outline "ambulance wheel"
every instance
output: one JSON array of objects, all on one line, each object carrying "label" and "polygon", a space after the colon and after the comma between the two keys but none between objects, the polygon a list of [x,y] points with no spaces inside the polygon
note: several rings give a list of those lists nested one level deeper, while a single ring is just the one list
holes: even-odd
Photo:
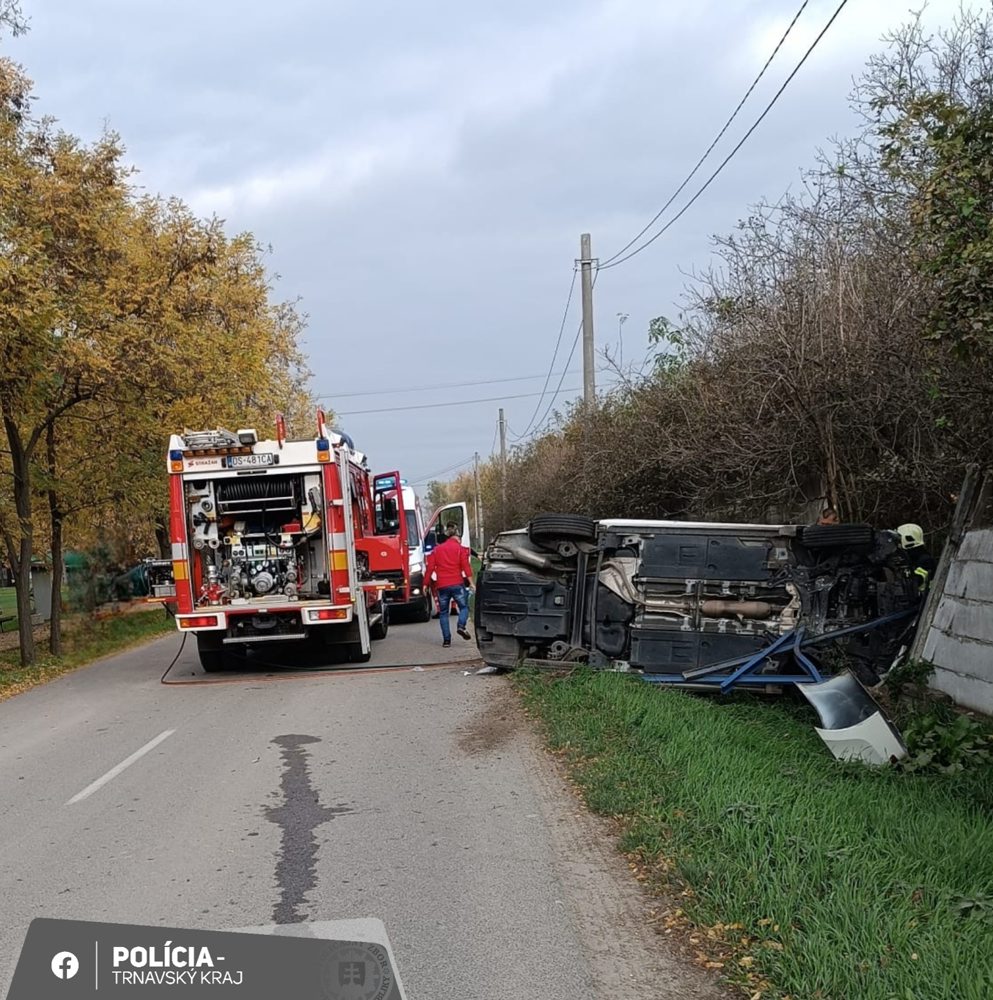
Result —
[{"label": "ambulance wheel", "polygon": [[201,666],[205,673],[211,673],[223,670],[226,665],[225,653],[220,635],[214,634],[197,634],[198,654]]},{"label": "ambulance wheel", "polygon": [[387,637],[389,625],[389,613],[388,608],[384,601],[380,603],[381,618],[375,624],[370,627],[370,638],[374,640],[381,640]]},{"label": "ambulance wheel", "polygon": [[413,617],[416,622],[427,622],[431,620],[434,612],[434,603],[429,593],[425,593],[415,608]]}]

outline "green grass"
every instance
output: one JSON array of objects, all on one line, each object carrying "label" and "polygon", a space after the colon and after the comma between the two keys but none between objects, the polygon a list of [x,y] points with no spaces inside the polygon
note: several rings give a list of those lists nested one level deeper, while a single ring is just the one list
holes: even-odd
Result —
[{"label": "green grass", "polygon": [[[16,592],[14,587],[4,587],[0,589],[0,617],[5,617],[13,614],[16,618]],[[16,621],[10,622],[4,624],[4,631],[8,631],[16,628]]]},{"label": "green grass", "polygon": [[64,634],[64,655],[56,659],[47,653],[47,640],[39,642],[37,662],[32,667],[22,668],[19,662],[19,649],[0,652],[0,700],[8,698],[102,657],[175,630],[175,623],[160,607],[152,610],[82,623],[75,623]]},{"label": "green grass", "polygon": [[773,993],[822,1000],[987,1000],[993,996],[993,775],[990,766],[954,775],[912,774],[835,762],[813,731],[814,713],[786,703],[762,704],[745,699],[720,702],[675,691],[654,689],[635,679],[614,674],[581,672],[561,680],[521,672],[518,680],[530,709],[544,722],[551,747],[563,750],[590,808],[623,819],[622,850],[634,853],[671,888],[689,888],[684,910],[697,926],[737,925],[734,957],[724,966],[733,982],[772,983]]}]

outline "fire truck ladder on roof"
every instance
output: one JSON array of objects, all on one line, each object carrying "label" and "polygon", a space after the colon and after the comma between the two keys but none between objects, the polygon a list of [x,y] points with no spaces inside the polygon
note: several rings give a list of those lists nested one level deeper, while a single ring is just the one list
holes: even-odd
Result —
[{"label": "fire truck ladder on roof", "polygon": [[203,449],[235,447],[240,444],[238,436],[232,432],[222,429],[198,431],[184,430],[182,437],[187,448],[196,449]]}]

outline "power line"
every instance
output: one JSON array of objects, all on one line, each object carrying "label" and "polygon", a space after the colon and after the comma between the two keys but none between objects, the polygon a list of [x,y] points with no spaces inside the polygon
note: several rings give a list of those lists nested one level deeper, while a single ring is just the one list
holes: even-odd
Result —
[{"label": "power line", "polygon": [[453,472],[461,468],[474,461],[475,456],[470,456],[469,458],[449,467],[426,475],[418,479],[410,481],[410,485],[419,485],[430,481],[442,475]]},{"label": "power line", "polygon": [[412,481],[418,483],[425,482],[439,476],[456,470],[473,461],[473,457],[472,456],[455,464],[425,475]]},{"label": "power line", "polygon": [[[678,188],[648,224],[627,244],[604,262],[596,266],[595,283],[600,271],[624,263],[649,246],[673,225],[702,195],[763,121],[847,4],[848,0],[842,0],[824,27],[759,116],[741,139],[717,168],[684,206],[659,232],[626,256],[621,256],[654,225],[685,188],[727,131],[766,72],[810,1],[804,0],[757,76],[716,137]],[[543,428],[561,390],[563,377],[537,425],[539,431]],[[565,368],[571,364],[582,330],[580,324]],[[535,422],[533,416],[526,429],[516,440],[525,436]],[[536,412],[541,406],[540,400]]]},{"label": "power line", "polygon": [[[544,396],[553,373],[555,363],[558,353],[567,320],[576,281],[576,268],[573,267],[572,277],[559,331],[548,372],[546,376],[541,396],[529,421],[521,435],[514,436],[515,441],[526,435],[533,425],[536,416],[541,407]],[[564,368],[569,369],[569,362]]]},{"label": "power line", "polygon": [[[345,416],[427,409],[431,408],[472,405],[510,399],[533,398],[545,393],[526,393],[521,394],[443,402],[427,404],[422,404],[394,407],[382,407],[358,411],[339,411],[336,416]],[[565,390],[569,391],[580,391],[578,390]],[[564,371],[563,380],[566,373]]]},{"label": "power line", "polygon": [[[341,392],[328,392],[314,396],[316,400],[394,394],[425,391],[437,389],[458,388],[520,381],[535,380],[549,377],[542,374],[527,376],[519,376],[454,383],[448,383],[420,386],[410,386],[381,389]],[[578,374],[577,370],[568,374]]]},{"label": "power line", "polygon": [[804,0],[801,5],[758,74],[714,139],[679,186],[661,208],[636,236],[617,252],[602,262],[601,267],[605,267],[623,254],[641,238],[660,218],[682,192],[698,171],[735,120],[746,102],[760,82],[808,4],[809,0]]},{"label": "power line", "polygon": [[[561,378],[559,384],[548,405],[541,419],[536,426],[534,433],[539,433],[541,429],[544,429],[544,425],[554,405],[557,398],[562,390],[562,382]],[[572,358],[579,343],[582,331],[582,323],[577,329],[567,365],[571,362]]]},{"label": "power line", "polygon": [[847,4],[849,0],[842,0],[827,23],[757,119],[718,167],[675,216],[671,219],[653,236],[640,246],[624,256],[599,266],[599,270],[609,269],[624,263],[651,245],[679,220],[685,213],[702,195],[763,121],[803,65]]},{"label": "power line", "polygon": [[[542,428],[557,398],[562,391],[563,376],[559,381],[558,385],[541,419],[532,432],[532,436]],[[564,369],[568,370],[580,339],[582,332],[582,321],[580,321],[569,356]],[[599,272],[598,271],[593,274],[591,289],[595,287]],[[523,433],[514,440],[519,440],[524,437]]]}]

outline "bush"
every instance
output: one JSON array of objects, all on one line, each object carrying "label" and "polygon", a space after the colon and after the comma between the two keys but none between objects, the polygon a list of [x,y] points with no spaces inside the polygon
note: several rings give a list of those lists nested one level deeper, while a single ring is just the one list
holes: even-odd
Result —
[{"label": "bush", "polygon": [[943,719],[935,714],[925,714],[911,721],[903,731],[909,755],[897,767],[906,772],[936,771],[947,774],[957,773],[972,768],[989,765],[993,760],[993,740],[987,727],[964,714],[954,714],[952,719]]}]

